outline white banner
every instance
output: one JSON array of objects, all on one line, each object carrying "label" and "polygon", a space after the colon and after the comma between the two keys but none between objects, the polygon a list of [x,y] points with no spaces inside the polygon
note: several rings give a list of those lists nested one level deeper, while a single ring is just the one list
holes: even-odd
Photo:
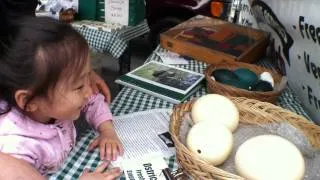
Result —
[{"label": "white banner", "polygon": [[[248,25],[248,22],[255,26],[255,22],[263,30],[269,31],[272,36],[272,41],[278,62],[283,68],[287,75],[289,80],[289,84],[294,90],[300,99],[305,109],[316,123],[320,124],[320,48],[320,15],[319,11],[320,7],[320,1],[318,0],[262,0],[249,0],[252,8],[246,11],[242,8],[243,12],[239,21],[240,24]],[[252,13],[255,16],[255,21],[252,20]],[[242,7],[246,7],[244,4]]]}]

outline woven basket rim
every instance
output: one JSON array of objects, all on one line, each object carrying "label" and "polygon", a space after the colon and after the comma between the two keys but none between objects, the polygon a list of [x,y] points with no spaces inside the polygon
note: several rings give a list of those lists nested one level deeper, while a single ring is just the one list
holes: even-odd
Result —
[{"label": "woven basket rim", "polygon": [[[211,78],[211,74],[215,69],[219,69],[215,67],[221,66],[225,66],[223,64],[219,65],[215,65],[211,64],[205,69],[205,73],[207,81],[209,81],[213,83],[216,83],[220,85],[227,86],[228,88],[235,89],[239,91],[241,91],[254,94],[272,94],[276,93],[281,92],[286,88],[284,87],[279,90],[279,89],[271,91],[264,92],[258,91],[250,91],[245,89],[237,88],[233,86],[221,83],[217,81],[212,80]],[[267,71],[272,72],[272,75],[276,75],[278,76],[285,77],[287,76],[282,76],[278,73],[272,69],[266,68],[264,67],[251,64],[250,65],[256,66],[258,68],[265,69]]]},{"label": "woven basket rim", "polygon": [[[233,86],[226,84],[220,83],[222,82],[215,81],[210,78],[211,81],[222,86],[225,86],[231,89],[236,89],[234,90],[242,91],[247,93],[256,94],[263,94],[267,95],[268,94],[273,95],[271,94],[282,92],[285,88],[280,89],[276,90],[263,92],[259,91],[250,91],[245,89],[237,88]],[[208,82],[208,79],[207,80]]]},{"label": "woven basket rim", "polygon": [[[275,103],[277,98],[284,90],[286,88],[287,78],[276,71],[272,69],[260,66],[253,64],[244,63],[240,62],[235,62],[223,61],[218,64],[212,64],[205,68],[205,76],[207,83],[207,87],[209,92],[216,93],[227,96],[245,97],[258,100],[272,102],[270,103]],[[258,72],[263,72],[267,71],[267,72],[271,73],[275,83],[275,87],[273,91],[262,92],[256,91],[251,91],[239,88],[229,85],[218,82],[211,79],[211,75],[214,70],[224,68],[228,69],[243,68],[243,67],[251,70],[258,74]]]},{"label": "woven basket rim", "polygon": [[[241,177],[209,164],[197,157],[197,155],[193,153],[181,142],[179,137],[180,127],[176,127],[180,122],[178,121],[183,121],[182,117],[185,113],[190,111],[195,100],[196,99],[175,106],[172,113],[170,117],[170,124],[169,131],[176,146],[177,159],[182,167],[188,174],[192,174],[194,172],[200,171],[207,175],[208,174],[213,173],[215,177],[222,176],[218,178],[225,179],[245,179]],[[284,121],[289,123],[303,132],[303,133],[309,140],[313,147],[320,150],[320,127],[314,124],[303,117],[283,108],[279,107],[267,102],[262,102],[254,99],[250,99],[243,97],[227,97],[234,102],[241,112],[243,107],[245,110],[247,108],[255,114],[261,112],[257,115],[264,114],[271,116],[278,117],[275,119],[282,119],[275,123],[278,123]],[[184,168],[184,164],[191,164],[194,169],[185,167]],[[188,159],[186,160],[181,160],[184,162],[181,162],[179,156]],[[311,128],[307,130],[302,128]],[[244,107],[247,103],[248,107]],[[303,124],[301,128],[299,124]],[[213,176],[208,175],[209,178]]]}]

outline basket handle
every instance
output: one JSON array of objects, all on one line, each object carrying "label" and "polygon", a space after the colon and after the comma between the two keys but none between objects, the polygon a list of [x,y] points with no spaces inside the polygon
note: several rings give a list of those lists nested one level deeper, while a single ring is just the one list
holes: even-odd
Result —
[{"label": "basket handle", "polygon": [[235,61],[224,59],[220,59],[222,60],[215,62],[217,63],[212,63],[210,64],[214,66],[217,65],[222,65],[220,64],[224,65],[228,65],[232,64],[230,65],[235,64]]},{"label": "basket handle", "polygon": [[222,65],[220,64],[224,65],[239,66],[243,65],[244,66],[253,66],[253,64],[239,61],[233,60],[221,59],[223,60],[219,61],[220,62],[213,65]]}]

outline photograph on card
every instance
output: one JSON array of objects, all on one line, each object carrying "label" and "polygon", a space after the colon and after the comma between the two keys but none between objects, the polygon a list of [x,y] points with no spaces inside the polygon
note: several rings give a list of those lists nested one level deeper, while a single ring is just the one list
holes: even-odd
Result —
[{"label": "photograph on card", "polygon": [[130,76],[150,83],[158,85],[161,87],[163,87],[174,90],[174,91],[182,93],[188,92],[191,89],[201,81],[203,77],[202,75],[197,73],[171,66],[160,63],[155,62],[151,62],[147,64],[138,68],[134,71],[128,74]]}]

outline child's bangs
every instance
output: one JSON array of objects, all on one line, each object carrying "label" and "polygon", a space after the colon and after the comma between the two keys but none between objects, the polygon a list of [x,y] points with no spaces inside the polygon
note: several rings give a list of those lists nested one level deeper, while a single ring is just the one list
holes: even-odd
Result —
[{"label": "child's bangs", "polygon": [[87,42],[82,37],[80,38],[76,38],[70,37],[70,39],[66,38],[63,43],[62,48],[63,46],[62,52],[66,55],[64,56],[59,56],[60,59],[57,61],[67,61],[65,65],[65,69],[62,73],[64,77],[68,82],[73,81],[78,77],[80,76],[86,66],[89,62],[89,48]]},{"label": "child's bangs", "polygon": [[89,49],[88,45],[86,41],[80,34],[76,33],[66,35],[60,42],[49,43],[39,48],[36,56],[38,65],[37,64],[40,79],[42,77],[44,82],[50,82],[50,86],[55,87],[58,80],[63,80],[72,83],[76,77],[79,77],[81,73],[89,62]]}]

